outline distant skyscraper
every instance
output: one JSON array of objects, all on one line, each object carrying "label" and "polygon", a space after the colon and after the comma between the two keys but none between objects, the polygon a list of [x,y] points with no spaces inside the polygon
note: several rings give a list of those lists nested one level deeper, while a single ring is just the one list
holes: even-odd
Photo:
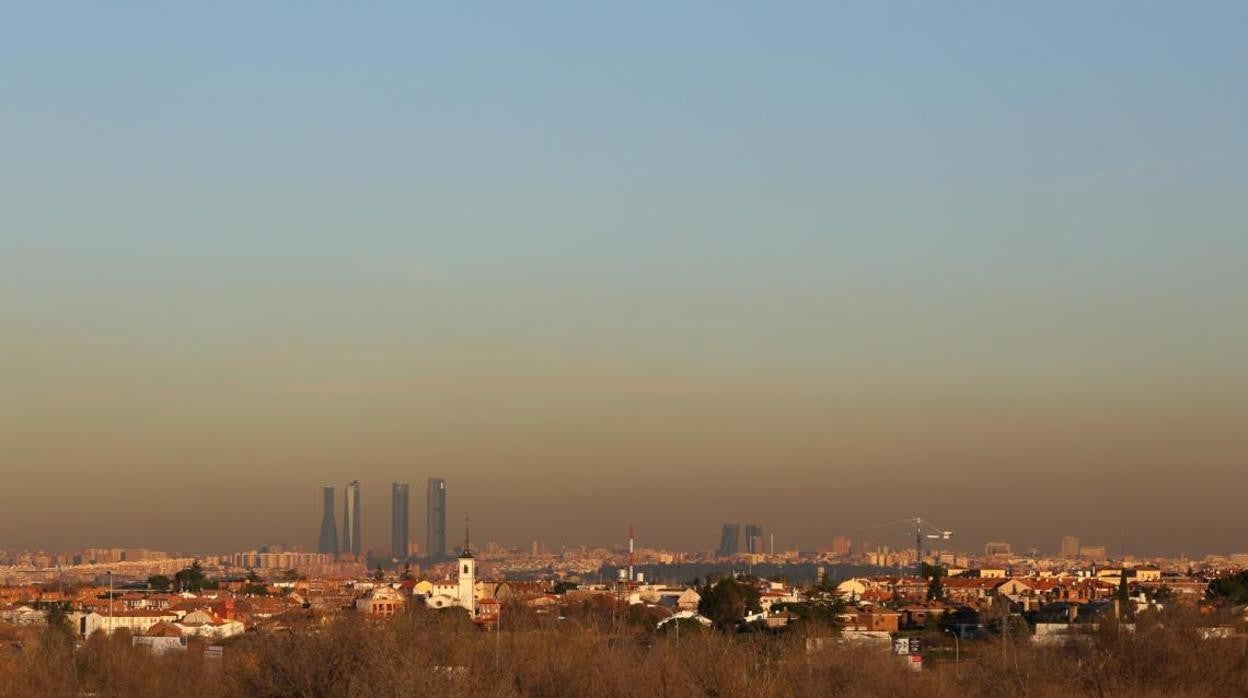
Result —
[{"label": "distant skyscraper", "polygon": [[392,558],[406,559],[407,555],[409,539],[409,485],[405,483],[392,483],[392,509],[391,552]]},{"label": "distant skyscraper", "polygon": [[358,480],[350,483],[346,486],[344,496],[344,510],[343,537],[342,541],[343,551],[358,556],[362,551],[360,525],[361,520],[360,501],[360,484]]},{"label": "distant skyscraper", "polygon": [[846,556],[851,553],[852,543],[850,538],[843,536],[838,536],[833,539],[831,551],[834,555],[841,556]]},{"label": "distant skyscraper", "polygon": [[1078,538],[1074,536],[1068,535],[1061,538],[1061,557],[1066,558],[1075,558],[1079,556],[1080,550],[1080,542]]},{"label": "distant skyscraper", "polygon": [[337,529],[334,514],[334,486],[324,486],[323,491],[323,514],[318,546],[318,552],[335,554],[339,551]]},{"label": "distant skyscraper", "polygon": [[1103,562],[1108,560],[1107,550],[1105,546],[1081,546],[1079,550],[1079,556],[1090,559],[1095,562]]},{"label": "distant skyscraper", "polygon": [[721,544],[718,553],[721,556],[730,556],[738,553],[740,548],[740,524],[723,524],[721,532]]},{"label": "distant skyscraper", "polygon": [[446,480],[441,478],[429,478],[427,485],[427,492],[426,513],[427,517],[426,534],[426,554],[432,557],[442,557],[446,555]]},{"label": "distant skyscraper", "polygon": [[745,527],[745,539],[746,551],[751,554],[760,554],[764,552],[764,545],[763,530],[762,526],[755,524],[747,524]]}]

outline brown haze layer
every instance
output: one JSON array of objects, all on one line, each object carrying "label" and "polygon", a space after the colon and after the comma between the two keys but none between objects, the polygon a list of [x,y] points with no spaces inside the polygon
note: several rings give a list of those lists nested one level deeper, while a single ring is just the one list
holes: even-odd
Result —
[{"label": "brown haze layer", "polygon": [[[396,337],[393,344],[338,337],[202,338],[200,346],[171,337],[127,344],[68,331],[28,330],[8,362],[4,420],[6,477],[0,518],[7,544],[53,547],[117,545],[193,550],[248,548],[271,542],[312,544],[319,524],[319,486],[362,480],[365,545],[387,546],[390,481],[412,482],[414,540],[423,540],[423,482],[433,475],[449,479],[453,538],[464,515],[471,514],[476,538],[516,544],[614,543],[633,522],[644,544],[709,550],[723,521],[761,522],[783,546],[818,547],[839,533],[884,544],[904,545],[904,534],[861,528],[919,513],[957,531],[963,546],[976,547],[986,539],[1052,548],[1063,533],[1128,551],[1171,553],[1240,548],[1239,504],[1246,455],[1243,387],[1193,367],[1184,372],[1116,363],[1020,357],[1018,343],[1004,360],[969,342],[936,356],[911,343],[857,358],[832,346],[824,364],[797,357],[809,370],[730,351],[705,361],[647,356],[645,338],[601,343],[593,355],[516,336],[453,346]],[[785,337],[770,348],[783,356]]]}]

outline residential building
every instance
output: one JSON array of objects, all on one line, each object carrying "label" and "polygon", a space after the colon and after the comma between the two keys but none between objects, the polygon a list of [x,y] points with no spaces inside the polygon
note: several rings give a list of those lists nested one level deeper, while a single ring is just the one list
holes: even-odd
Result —
[{"label": "residential building", "polygon": [[1060,553],[1062,558],[1070,559],[1078,557],[1080,552],[1080,543],[1077,537],[1072,535],[1068,535],[1061,538]]},{"label": "residential building", "polygon": [[1079,549],[1080,556],[1096,562],[1101,562],[1108,559],[1107,549],[1103,546],[1084,546]]},{"label": "residential building", "polygon": [[358,610],[372,617],[385,618],[391,617],[403,610],[406,601],[402,594],[390,586],[381,586],[371,590],[364,596],[357,600],[355,605]]},{"label": "residential building", "polygon": [[186,614],[178,622],[171,624],[184,636],[196,636],[217,639],[222,639],[241,634],[245,631],[245,625],[240,621],[229,618],[223,618],[209,609],[197,609]]},{"label": "residential building", "polygon": [[130,611],[120,610],[102,613],[94,611],[86,612],[75,612],[68,614],[71,623],[81,637],[88,637],[97,630],[108,634],[123,629],[135,634],[142,634],[154,625],[161,622],[175,622],[179,616],[171,611],[139,610]]}]

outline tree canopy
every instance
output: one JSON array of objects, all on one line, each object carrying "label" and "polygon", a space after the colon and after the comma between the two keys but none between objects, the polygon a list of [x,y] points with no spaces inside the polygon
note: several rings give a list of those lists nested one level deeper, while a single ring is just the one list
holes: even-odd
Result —
[{"label": "tree canopy", "polygon": [[1248,603],[1248,570],[1234,575],[1213,580],[1209,585],[1207,595],[1209,599],[1222,605],[1239,605]]},{"label": "tree canopy", "polygon": [[937,566],[930,566],[924,563],[924,568],[925,576],[929,579],[926,597],[928,601],[939,600],[944,598],[944,592],[942,579],[946,573],[943,567]]},{"label": "tree canopy", "polygon": [[773,610],[787,610],[798,616],[801,622],[808,623],[830,629],[837,629],[841,627],[840,615],[845,612],[847,605],[845,601],[835,594],[828,595],[810,594],[805,601],[784,603],[773,606]]},{"label": "tree canopy", "polygon": [[1120,573],[1119,585],[1116,591],[1116,600],[1119,604],[1119,612],[1125,615],[1130,613],[1132,606],[1130,599],[1127,570],[1123,568]]},{"label": "tree canopy", "polygon": [[709,582],[698,591],[701,597],[698,608],[700,614],[710,619],[720,628],[742,619],[746,614],[759,612],[761,608],[759,591],[753,586],[731,577],[726,577],[713,583]]},{"label": "tree canopy", "polygon": [[181,591],[199,592],[206,586],[206,575],[199,561],[195,560],[191,566],[183,569],[175,574],[174,581],[177,587]]}]

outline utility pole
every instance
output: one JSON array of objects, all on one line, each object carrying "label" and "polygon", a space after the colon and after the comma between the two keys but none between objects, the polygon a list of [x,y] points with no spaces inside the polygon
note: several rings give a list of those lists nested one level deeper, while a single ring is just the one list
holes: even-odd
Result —
[{"label": "utility pole", "polygon": [[1003,661],[1006,657],[1007,651],[1008,621],[1010,615],[1008,606],[1003,605],[1002,632],[1002,653]]}]

